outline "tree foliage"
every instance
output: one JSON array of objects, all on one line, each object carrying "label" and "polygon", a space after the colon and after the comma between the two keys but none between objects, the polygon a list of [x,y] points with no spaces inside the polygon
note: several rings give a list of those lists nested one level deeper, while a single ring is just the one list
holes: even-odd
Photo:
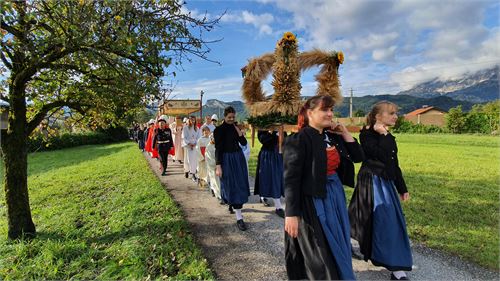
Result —
[{"label": "tree foliage", "polygon": [[[33,129],[43,118],[47,112],[65,106],[85,114],[86,118],[107,122],[119,120],[132,108],[160,98],[161,78],[167,75],[175,75],[175,72],[167,72],[167,67],[172,64],[179,65],[192,54],[204,58],[209,50],[206,42],[199,35],[203,31],[210,31],[218,21],[205,18],[196,18],[186,13],[179,2],[171,0],[157,1],[93,1],[53,0],[55,1],[2,2],[2,20],[1,59],[11,74],[7,83],[10,89],[18,83],[26,85],[25,98],[31,102],[28,113],[29,130]],[[9,102],[13,94],[9,92],[3,99]]]},{"label": "tree foliage", "polygon": [[9,121],[7,133],[3,134],[2,147],[5,165],[5,183],[9,237],[16,238],[28,232],[35,232],[30,212],[27,188],[27,138],[46,116],[69,108],[76,112],[77,117],[94,127],[101,127],[121,121],[127,114],[136,112],[136,108],[144,106],[147,102],[161,98],[162,77],[176,75],[168,66],[174,65],[180,66],[182,62],[196,56],[206,59],[210,50],[202,35],[214,28],[218,20],[192,16],[183,6],[182,2],[174,0],[122,0],[118,1],[104,0],[47,0],[25,1],[0,1],[1,22],[0,29],[0,58],[4,67],[0,69],[6,79],[1,83],[8,91],[1,94],[0,99],[9,103]]},{"label": "tree foliage", "polygon": [[359,109],[354,112],[354,117],[364,117],[366,116],[366,112],[361,109]]},{"label": "tree foliage", "polygon": [[447,127],[451,132],[458,133],[476,133],[489,134],[494,133],[498,134],[500,126],[500,100],[499,100],[488,103],[474,105],[470,111],[466,113],[462,111],[460,106],[450,109],[450,110],[446,117],[446,123]]}]

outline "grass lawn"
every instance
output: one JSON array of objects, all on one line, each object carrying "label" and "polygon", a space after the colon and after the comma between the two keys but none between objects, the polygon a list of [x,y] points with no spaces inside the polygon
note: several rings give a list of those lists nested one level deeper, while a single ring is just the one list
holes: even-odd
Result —
[{"label": "grass lawn", "polygon": [[[499,223],[500,217],[499,210],[500,160],[499,137],[486,136],[430,134],[426,135],[397,134],[400,163],[411,197],[410,201],[403,204],[409,232],[411,239],[433,248],[444,250],[494,270],[499,270]],[[256,159],[261,146],[256,138],[249,163],[250,175],[255,175]],[[352,188],[346,188],[348,201],[352,194]],[[358,171],[360,165],[355,166]]]},{"label": "grass lawn", "polygon": [[50,152],[40,152],[29,155],[29,186],[31,209],[39,236],[30,242],[8,241],[4,194],[2,187],[0,206],[0,279],[98,279],[213,279],[214,277],[188,229],[182,213],[150,170],[147,163],[133,142],[118,143],[120,144],[87,146]]}]

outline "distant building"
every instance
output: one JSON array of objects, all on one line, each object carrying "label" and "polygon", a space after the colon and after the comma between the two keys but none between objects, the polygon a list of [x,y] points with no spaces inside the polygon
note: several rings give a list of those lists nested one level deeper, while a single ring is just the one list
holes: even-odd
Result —
[{"label": "distant building", "polygon": [[435,125],[441,127],[445,127],[445,119],[446,111],[436,107],[432,106],[424,106],[421,108],[406,114],[405,119],[415,124],[431,125]]}]

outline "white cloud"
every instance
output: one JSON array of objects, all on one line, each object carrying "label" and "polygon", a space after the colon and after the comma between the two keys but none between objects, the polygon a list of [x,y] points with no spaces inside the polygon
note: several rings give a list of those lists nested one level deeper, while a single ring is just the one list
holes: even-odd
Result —
[{"label": "white cloud", "polygon": [[372,58],[377,61],[394,61],[395,52],[397,48],[397,46],[392,46],[388,48],[378,49],[373,50],[372,54]]},{"label": "white cloud", "polygon": [[241,100],[241,93],[240,89],[242,84],[242,79],[240,75],[239,77],[230,77],[219,79],[204,79],[187,81],[183,81],[176,85],[175,89],[172,91],[171,98],[182,98],[199,99],[200,91],[204,90],[204,100],[213,99],[217,99],[225,101]]},{"label": "white cloud", "polygon": [[230,22],[243,23],[252,25],[259,30],[259,34],[268,34],[266,35],[272,34],[273,30],[270,24],[274,21],[274,16],[269,13],[257,14],[247,11],[242,11],[235,14],[228,14],[224,15],[221,19],[222,22]]},{"label": "white cloud", "polygon": [[[498,52],[500,44],[497,30],[484,26],[485,14],[491,13],[496,1],[441,1],[419,0],[384,1],[358,0],[345,1],[337,0],[320,0],[307,2],[296,0],[260,0],[260,2],[274,5],[279,9],[289,12],[293,23],[289,28],[298,33],[303,40],[299,40],[301,49],[320,48],[328,50],[342,50],[346,55],[345,63],[341,69],[343,83],[350,85],[371,84],[373,91],[384,92],[384,87],[393,87],[399,85],[403,87],[437,77],[444,79],[470,71],[479,70],[500,62]],[[412,71],[403,71],[404,67]],[[375,90],[376,86],[383,90]]]}]

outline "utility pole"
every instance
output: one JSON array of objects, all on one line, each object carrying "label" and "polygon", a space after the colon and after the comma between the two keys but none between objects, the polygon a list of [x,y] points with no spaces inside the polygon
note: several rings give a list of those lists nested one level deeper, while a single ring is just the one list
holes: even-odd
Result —
[{"label": "utility pole", "polygon": [[353,90],[351,87],[350,92],[350,101],[349,114],[349,118],[353,118]]},{"label": "utility pole", "polygon": [[202,109],[202,104],[204,92],[202,89],[200,92],[200,116],[201,122],[203,122]]}]

